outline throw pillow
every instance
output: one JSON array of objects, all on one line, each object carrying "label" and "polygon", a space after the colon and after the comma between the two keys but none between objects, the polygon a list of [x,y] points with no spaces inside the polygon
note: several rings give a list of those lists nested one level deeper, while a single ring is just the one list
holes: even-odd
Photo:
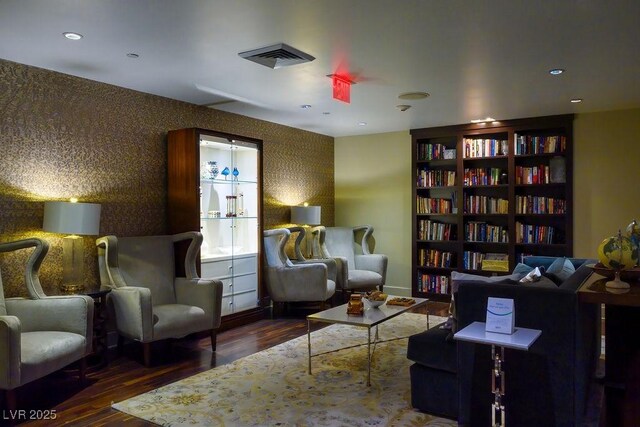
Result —
[{"label": "throw pillow", "polygon": [[533,270],[534,267],[528,265],[523,263],[518,263],[514,269],[512,273],[513,274],[520,274],[525,275]]},{"label": "throw pillow", "polygon": [[546,270],[547,275],[555,275],[557,280],[563,282],[569,278],[575,271],[575,268],[572,262],[568,258],[561,257],[554,260],[550,266]]}]

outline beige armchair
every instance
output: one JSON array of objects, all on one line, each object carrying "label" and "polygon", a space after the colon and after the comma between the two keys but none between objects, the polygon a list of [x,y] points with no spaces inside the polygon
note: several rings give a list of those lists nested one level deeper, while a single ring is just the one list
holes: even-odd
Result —
[{"label": "beige armchair", "polygon": [[372,254],[369,248],[369,241],[373,233],[373,227],[366,225],[354,227],[328,227],[320,226],[312,228],[314,257],[335,259],[337,264],[337,288],[343,292],[343,300],[349,294],[356,290],[363,291],[378,289],[382,291],[386,281],[387,259],[386,255]]},{"label": "beige armchair", "polygon": [[[114,315],[121,348],[123,337],[141,342],[143,346],[145,365],[150,366],[150,344],[155,341],[171,338],[180,338],[196,332],[210,331],[212,351],[216,350],[216,332],[221,322],[222,282],[216,280],[200,279],[196,270],[196,258],[203,238],[200,232],[186,232],[174,235],[134,237],[122,237],[108,236],[97,239],[99,268],[102,289],[109,289],[108,302]],[[190,239],[184,262],[186,277],[175,277],[175,266],[174,243]]]},{"label": "beige armchair", "polygon": [[16,410],[16,388],[54,372],[80,359],[80,379],[83,380],[86,366],[84,357],[92,351],[93,301],[90,297],[78,295],[64,296],[45,296],[38,277],[39,268],[49,249],[47,241],[36,238],[22,240],[0,244],[0,252],[14,251],[34,247],[25,268],[25,280],[30,298],[5,298],[0,274],[0,389],[4,390],[6,405],[9,410]]},{"label": "beige armchair", "polygon": [[319,302],[323,310],[327,300],[333,297],[335,290],[336,266],[332,259],[327,262],[320,262],[316,260],[302,261],[293,264],[286,254],[285,247],[291,233],[288,229],[284,228],[264,230],[264,275],[268,292],[274,304],[274,311],[279,312],[283,304],[289,302]]}]

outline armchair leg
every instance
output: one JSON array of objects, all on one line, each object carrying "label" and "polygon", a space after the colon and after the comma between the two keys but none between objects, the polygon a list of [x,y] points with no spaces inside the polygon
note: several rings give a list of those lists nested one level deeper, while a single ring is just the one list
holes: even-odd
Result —
[{"label": "armchair leg", "polygon": [[214,353],[216,351],[217,343],[217,331],[216,329],[212,329],[211,332],[210,337],[211,335],[211,348]]},{"label": "armchair leg", "polygon": [[78,372],[79,378],[79,383],[84,384],[86,377],[87,365],[87,361],[86,357],[83,357],[79,362],[79,374]]},{"label": "armchair leg", "polygon": [[151,366],[151,343],[149,342],[145,342],[147,343],[142,343],[143,347],[143,356],[144,364],[147,368]]}]

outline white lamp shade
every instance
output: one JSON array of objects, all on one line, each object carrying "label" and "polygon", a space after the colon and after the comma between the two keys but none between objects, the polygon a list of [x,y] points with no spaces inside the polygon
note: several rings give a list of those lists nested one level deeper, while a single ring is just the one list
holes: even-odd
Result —
[{"label": "white lamp shade", "polygon": [[321,224],[321,206],[291,206],[291,221],[293,224],[312,225],[317,225]]},{"label": "white lamp shade", "polygon": [[83,203],[59,202],[45,202],[44,212],[43,229],[45,231],[64,234],[83,235],[99,235],[101,204]]}]

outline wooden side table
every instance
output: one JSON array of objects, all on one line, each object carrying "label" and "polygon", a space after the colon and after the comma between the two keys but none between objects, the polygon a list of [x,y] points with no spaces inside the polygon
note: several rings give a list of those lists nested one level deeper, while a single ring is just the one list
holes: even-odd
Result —
[{"label": "wooden side table", "polygon": [[88,357],[88,364],[87,368],[89,373],[103,368],[108,364],[107,352],[108,348],[107,335],[107,313],[106,298],[110,290],[89,290],[81,293],[90,297],[94,300],[93,338],[93,344],[92,342],[93,352]]},{"label": "wooden side table", "polygon": [[508,348],[527,351],[542,333],[542,330],[523,328],[515,328],[514,334],[504,334],[485,331],[486,323],[476,321],[454,334],[454,339],[479,344],[484,344],[491,345],[491,349],[493,364],[491,367],[492,375],[492,392],[494,395],[494,401],[491,406],[492,408],[492,426],[499,427],[504,427],[506,424],[504,395],[505,397],[505,376],[503,368],[505,348]]}]

